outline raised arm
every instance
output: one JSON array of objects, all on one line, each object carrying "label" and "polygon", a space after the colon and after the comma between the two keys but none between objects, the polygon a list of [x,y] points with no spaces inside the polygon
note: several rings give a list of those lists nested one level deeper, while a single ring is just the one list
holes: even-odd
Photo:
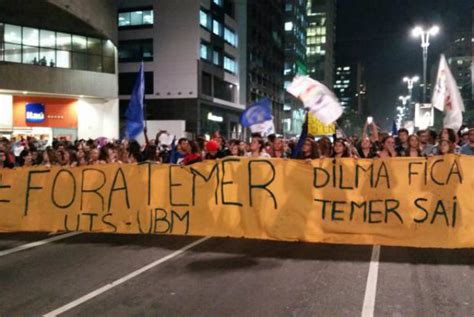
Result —
[{"label": "raised arm", "polygon": [[371,126],[371,130],[372,132],[371,137],[371,141],[374,142],[375,142],[379,140],[378,129],[378,128],[374,122],[369,126]]}]

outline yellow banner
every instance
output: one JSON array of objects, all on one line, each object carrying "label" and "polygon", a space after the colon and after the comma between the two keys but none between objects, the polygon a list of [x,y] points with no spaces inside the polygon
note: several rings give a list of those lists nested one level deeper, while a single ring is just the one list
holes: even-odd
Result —
[{"label": "yellow banner", "polygon": [[336,133],[336,128],[334,123],[328,124],[330,125],[325,125],[320,121],[313,115],[310,113],[308,113],[308,134],[315,136],[330,135],[332,135]]},{"label": "yellow banner", "polygon": [[222,236],[353,244],[375,244],[403,246],[455,248],[474,247],[474,205],[472,199],[474,192],[474,157],[451,155],[446,157],[381,159],[377,160],[332,159],[316,160],[312,162],[274,159],[254,159],[233,157],[186,166],[145,164],[139,165],[111,165],[70,168],[0,170],[0,232],[27,231],[71,231]]}]

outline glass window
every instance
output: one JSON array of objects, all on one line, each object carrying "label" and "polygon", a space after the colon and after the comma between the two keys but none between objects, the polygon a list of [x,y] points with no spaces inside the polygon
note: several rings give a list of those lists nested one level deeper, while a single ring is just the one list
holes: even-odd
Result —
[{"label": "glass window", "polygon": [[[0,41],[0,60],[5,61],[51,67],[70,68],[100,72],[115,72],[115,47],[111,41],[105,41],[95,38],[88,38],[84,36],[75,35],[47,30],[43,30],[0,23],[0,34],[4,34],[3,38],[14,43]],[[153,56],[153,49],[151,40],[141,44],[140,49],[144,60],[150,60]]]},{"label": "glass window", "polygon": [[89,71],[100,72],[102,71],[102,58],[101,56],[93,55],[89,55],[88,58],[88,69]]},{"label": "glass window", "polygon": [[221,23],[215,20],[213,20],[213,33],[217,35],[222,36],[222,27]]},{"label": "glass window", "polygon": [[152,25],[154,22],[154,14],[152,8],[147,10],[139,10],[127,12],[122,12],[118,14],[118,26],[121,27],[135,26],[146,25]]},{"label": "glass window", "polygon": [[290,12],[288,11],[292,11],[293,7],[292,4],[288,3],[287,3],[285,7],[285,11]]},{"label": "glass window", "polygon": [[80,70],[88,70],[88,56],[87,54],[79,53],[74,52],[72,55],[72,68]]},{"label": "glass window", "polygon": [[153,43],[152,39],[146,39],[142,40],[121,41],[119,44],[119,61],[124,62],[132,62],[149,61],[153,61]]},{"label": "glass window", "polygon": [[38,65],[47,66],[47,60],[45,59],[41,59],[41,61],[38,57],[39,55],[39,51],[38,47],[26,46],[24,45],[22,49],[23,56],[22,58],[22,62],[26,64],[33,64]]},{"label": "glass window", "polygon": [[234,59],[227,56],[224,56],[224,69],[232,73],[236,73],[236,64]]},{"label": "glass window", "polygon": [[22,42],[24,45],[35,46],[39,46],[39,30],[37,29],[25,27],[23,27],[23,33]]},{"label": "glass window", "polygon": [[5,42],[7,42],[17,44],[21,44],[21,28],[22,27],[13,25],[5,24],[5,35],[4,33]]},{"label": "glass window", "polygon": [[[54,49],[44,48],[40,48],[40,65],[44,66],[55,67],[56,65],[56,53]],[[47,63],[46,64],[46,65],[43,64]]]},{"label": "glass window", "polygon": [[206,60],[208,60],[210,58],[209,49],[208,45],[201,43],[200,46],[200,58]]},{"label": "glass window", "polygon": [[202,75],[202,93],[209,96],[212,96],[212,75],[205,72],[203,72]]},{"label": "glass window", "polygon": [[51,31],[44,30],[40,30],[40,45],[41,47],[50,48],[55,48],[56,44],[56,39],[55,32]]},{"label": "glass window", "polygon": [[86,52],[87,50],[87,38],[83,36],[73,35],[72,38],[72,50],[78,52]]},{"label": "glass window", "polygon": [[10,62],[21,63],[22,59],[21,52],[21,46],[22,45],[5,43],[4,56],[4,60],[8,62]]},{"label": "glass window", "polygon": [[68,51],[62,51],[58,50],[56,53],[57,60],[56,61],[56,66],[62,68],[71,68],[71,53]]},{"label": "glass window", "polygon": [[223,6],[223,0],[213,0],[213,3],[219,6]]},{"label": "glass window", "polygon": [[129,25],[143,25],[143,11],[135,11],[130,13],[130,18],[131,24]]},{"label": "glass window", "polygon": [[120,27],[129,26],[131,24],[130,19],[130,12],[122,12],[124,13],[119,13],[118,18],[118,26]]},{"label": "glass window", "polygon": [[97,55],[101,55],[102,53],[102,45],[101,40],[95,38],[91,38],[89,37],[87,41],[88,53]]},{"label": "glass window", "polygon": [[233,85],[233,84],[220,79],[218,77],[214,77],[214,97],[232,102],[234,102],[235,89],[235,85]]},{"label": "glass window", "polygon": [[204,27],[207,27],[208,16],[207,13],[202,10],[200,10],[200,25]]},{"label": "glass window", "polygon": [[71,50],[71,35],[66,33],[59,33],[59,31],[56,35],[57,49],[64,50]]},{"label": "glass window", "polygon": [[143,24],[152,24],[154,23],[154,19],[153,10],[146,10],[144,11],[143,12]]},{"label": "glass window", "polygon": [[220,65],[220,55],[218,51],[213,51],[213,63],[216,65]]},{"label": "glass window", "polygon": [[105,41],[103,41],[103,55],[106,56],[113,57],[114,55],[115,48],[112,42],[113,41],[107,40]]},{"label": "glass window", "polygon": [[291,22],[285,22],[284,27],[286,32],[287,31],[291,31],[293,28],[293,23]]},{"label": "glass window", "polygon": [[103,57],[103,71],[109,73],[114,73],[115,71],[115,59],[112,57]]},{"label": "glass window", "polygon": [[212,19],[209,13],[208,13],[201,9],[200,12],[200,25],[206,28],[207,29],[211,30],[212,28]]},{"label": "glass window", "polygon": [[153,59],[153,40],[149,39],[150,40],[146,40],[142,41],[142,52],[143,60],[146,61],[152,61]]},{"label": "glass window", "polygon": [[228,42],[230,44],[236,47],[237,47],[237,37],[234,32],[226,27],[224,29],[224,40]]}]

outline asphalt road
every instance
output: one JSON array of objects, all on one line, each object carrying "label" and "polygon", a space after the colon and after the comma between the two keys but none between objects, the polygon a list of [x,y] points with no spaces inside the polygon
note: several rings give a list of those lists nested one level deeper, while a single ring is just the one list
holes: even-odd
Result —
[{"label": "asphalt road", "polygon": [[50,313],[68,316],[361,316],[474,316],[474,249],[452,250],[381,247],[379,260],[371,263],[373,247],[281,242],[237,239],[142,235],[80,234],[23,250],[13,249],[52,237],[40,234],[0,234],[0,316],[38,316]]}]

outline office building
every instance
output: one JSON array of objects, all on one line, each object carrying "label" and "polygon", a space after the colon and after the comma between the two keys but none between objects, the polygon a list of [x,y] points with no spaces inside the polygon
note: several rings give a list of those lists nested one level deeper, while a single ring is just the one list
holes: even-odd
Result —
[{"label": "office building", "polygon": [[239,63],[239,38],[235,4],[233,0],[188,0],[184,6],[182,1],[145,0],[141,1],[118,0],[119,51],[120,73],[119,78],[120,110],[122,117],[127,107],[140,62],[144,61],[146,119],[156,123],[155,127],[169,130],[175,134],[194,136],[202,134],[210,135],[218,130],[226,137],[235,137],[242,132],[239,121],[245,102],[240,102]]},{"label": "office building", "polygon": [[360,114],[364,114],[367,110],[367,86],[365,76],[365,69],[361,63],[346,63],[336,67],[336,74],[335,78],[334,91],[339,99],[342,106],[355,111]]},{"label": "office building", "polygon": [[306,41],[307,45],[306,50],[307,64],[310,77],[324,83],[327,86],[332,89],[334,81],[334,72],[335,62],[334,47],[336,36],[336,0],[307,0],[307,18]]},{"label": "office building", "polygon": [[96,138],[102,136],[113,138],[118,138],[117,52],[116,47],[117,42],[116,3],[112,0],[94,0],[82,1],[60,0],[1,0],[0,5],[0,131],[1,135],[22,137],[31,136],[40,137],[51,142],[53,138],[72,140],[80,138]]},{"label": "office building", "polygon": [[[306,0],[285,0],[285,19],[284,52],[285,56],[284,67],[284,83],[285,89],[291,82],[296,75],[307,75],[306,52],[306,27],[307,23],[306,18]],[[300,133],[304,119],[304,107],[301,101],[285,91],[284,115],[283,122],[283,131],[286,136],[296,135]]]},{"label": "office building", "polygon": [[276,131],[282,133],[283,108],[284,104],[283,75],[284,57],[284,0],[240,0],[235,3],[238,18],[240,59],[239,69],[241,76],[241,101],[248,106],[257,100],[266,97],[271,100]]}]

